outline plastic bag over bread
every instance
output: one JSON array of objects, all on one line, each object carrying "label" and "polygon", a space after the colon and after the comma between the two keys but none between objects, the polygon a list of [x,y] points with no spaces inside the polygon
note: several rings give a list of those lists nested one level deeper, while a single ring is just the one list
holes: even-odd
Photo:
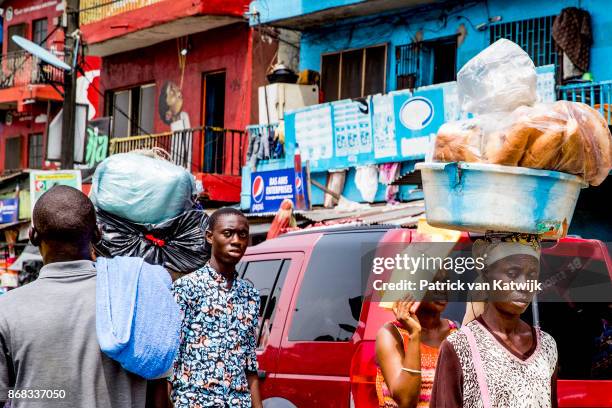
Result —
[{"label": "plastic bag over bread", "polygon": [[564,101],[546,104],[536,104],[536,74],[534,65],[527,54],[516,44],[508,40],[502,39],[489,46],[466,64],[458,74],[457,86],[462,110],[475,115],[472,119],[447,123],[440,128],[434,145],[433,160],[441,162],[466,161],[560,171],[580,176],[591,185],[600,185],[612,169],[612,137],[607,123],[600,113],[589,106],[581,103]]},{"label": "plastic bag over bread", "polygon": [[612,137],[606,122],[598,111],[585,104],[565,101],[558,101],[552,104],[538,104],[532,107],[522,106],[502,116],[498,113],[481,115],[475,118],[463,121],[447,123],[440,128],[435,142],[434,161],[455,161],[478,162],[552,170],[578,175],[582,177],[591,185],[599,185],[605,179],[612,168]]},{"label": "plastic bag over bread", "polygon": [[476,114],[512,111],[521,105],[533,105],[537,99],[536,87],[537,83],[536,69],[528,54],[519,46],[513,42],[506,39],[500,39],[482,51],[464,65],[457,75],[457,83],[460,103],[465,111]]}]

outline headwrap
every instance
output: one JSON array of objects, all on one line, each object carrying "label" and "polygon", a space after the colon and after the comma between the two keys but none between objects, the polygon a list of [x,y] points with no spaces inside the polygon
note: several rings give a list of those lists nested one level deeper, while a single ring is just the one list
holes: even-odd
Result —
[{"label": "headwrap", "polygon": [[498,232],[487,232],[484,238],[476,241],[473,246],[473,252],[474,256],[484,258],[485,265],[491,265],[501,259],[514,255],[524,254],[532,256],[538,259],[540,258],[540,239],[538,235],[520,233]]}]

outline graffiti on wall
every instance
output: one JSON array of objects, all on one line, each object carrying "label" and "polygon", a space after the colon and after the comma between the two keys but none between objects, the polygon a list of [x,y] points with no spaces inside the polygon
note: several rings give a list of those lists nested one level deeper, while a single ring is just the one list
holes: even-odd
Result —
[{"label": "graffiti on wall", "polygon": [[94,168],[108,156],[108,149],[111,127],[111,117],[104,117],[97,119],[88,121],[87,128],[86,156],[85,161],[88,168]]}]

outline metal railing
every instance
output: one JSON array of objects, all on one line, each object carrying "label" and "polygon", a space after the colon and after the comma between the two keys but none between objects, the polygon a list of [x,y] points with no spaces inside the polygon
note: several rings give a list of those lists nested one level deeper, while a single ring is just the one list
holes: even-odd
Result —
[{"label": "metal railing", "polygon": [[542,66],[551,64],[556,65],[558,60],[558,56],[552,36],[552,28],[556,15],[547,16],[511,22],[503,22],[491,24],[489,28],[490,44],[492,44],[500,38],[504,38],[512,41],[518,44],[524,51],[528,53],[536,66]]},{"label": "metal railing", "polygon": [[85,25],[93,23],[130,11],[139,9],[165,0],[81,0],[80,5],[80,24]]},{"label": "metal railing", "polygon": [[[38,57],[24,51],[18,51],[5,54],[0,57],[0,89],[4,89],[19,86],[35,84],[47,84],[51,82],[63,83],[63,71],[60,69],[47,64],[42,64]],[[63,59],[63,53],[57,52],[53,52],[57,56]]]},{"label": "metal railing", "polygon": [[[122,138],[114,138],[110,140],[109,154],[126,153],[135,150],[161,148],[168,153],[172,162],[193,172],[200,172],[227,175],[241,175],[241,167],[245,165],[247,138],[245,131],[213,127],[198,127],[174,132],[170,132],[148,135],[133,136]],[[194,151],[194,148],[199,150],[197,155]]]},{"label": "metal railing", "polygon": [[609,125],[612,125],[612,79],[607,81],[583,83],[579,84],[566,85],[558,87],[559,95],[559,99],[585,103],[598,110],[605,118]]}]

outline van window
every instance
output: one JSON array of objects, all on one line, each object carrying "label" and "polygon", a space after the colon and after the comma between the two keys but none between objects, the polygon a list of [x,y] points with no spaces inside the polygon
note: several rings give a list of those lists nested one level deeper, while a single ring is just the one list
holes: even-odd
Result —
[{"label": "van window", "polygon": [[576,380],[612,380],[612,303],[593,303],[539,303],[540,324],[543,330],[553,336],[557,344],[559,355],[559,379]]},{"label": "van window", "polygon": [[365,261],[370,264],[378,242],[385,231],[367,232],[339,233],[327,234],[321,237],[314,249],[307,269],[301,284],[299,296],[297,300],[288,337],[290,341],[331,341],[336,342],[349,341],[355,331],[359,321],[363,299],[362,266]]},{"label": "van window", "polygon": [[260,295],[259,328],[258,326],[257,340],[258,348],[263,348],[266,346],[268,337],[271,330],[276,307],[286,275],[290,265],[290,260],[275,259],[271,260],[254,261],[245,263],[243,279],[253,284],[254,287],[258,289]]},{"label": "van window", "polygon": [[[546,284],[548,277],[560,277],[556,287],[549,291],[559,295],[559,301],[545,301],[546,291],[541,297],[538,307],[540,327],[555,339],[559,355],[559,367],[558,378],[564,380],[612,380],[612,295],[612,283],[609,276],[609,271],[605,262],[605,252],[610,248],[596,246],[588,241],[577,243],[556,244],[556,250],[547,252],[543,248],[541,280]],[[522,317],[531,324],[532,320],[532,307]],[[585,298],[587,292],[590,299]]]}]

